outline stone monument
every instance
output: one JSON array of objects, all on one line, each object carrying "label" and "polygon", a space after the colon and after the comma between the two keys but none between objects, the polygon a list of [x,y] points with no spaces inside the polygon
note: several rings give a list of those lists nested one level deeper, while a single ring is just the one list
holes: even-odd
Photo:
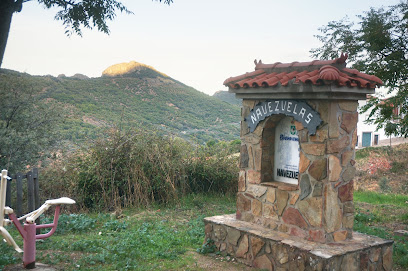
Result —
[{"label": "stone monument", "polygon": [[236,214],[204,218],[206,239],[212,239],[221,253],[232,255],[245,264],[270,270],[392,270],[392,241],[353,232],[354,213],[353,188],[355,147],[357,140],[358,100],[366,99],[366,94],[374,94],[376,87],[383,83],[379,78],[346,67],[347,55],[342,54],[338,59],[322,61],[265,64],[255,61],[255,71],[227,79],[224,83],[237,98],[243,99],[241,111],[241,143]]}]

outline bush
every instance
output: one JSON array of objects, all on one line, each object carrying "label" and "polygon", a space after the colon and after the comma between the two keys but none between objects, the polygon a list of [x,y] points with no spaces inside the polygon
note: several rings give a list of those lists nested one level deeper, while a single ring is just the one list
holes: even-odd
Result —
[{"label": "bush", "polygon": [[381,192],[386,193],[390,192],[391,190],[391,188],[390,188],[388,179],[386,177],[382,177],[379,182],[379,185]]},{"label": "bush", "polygon": [[164,137],[151,132],[140,132],[123,134],[117,131],[110,134],[109,139],[102,139],[95,142],[89,149],[76,152],[64,160],[55,163],[43,171],[42,191],[48,196],[52,197],[69,196],[76,200],[79,208],[114,210],[124,207],[146,206],[155,203],[165,203],[173,202],[181,196],[191,193],[211,192],[224,193],[235,192],[236,187],[235,183],[238,176],[237,159],[229,156],[233,148],[228,144],[212,144],[208,146],[194,145],[179,138]]},{"label": "bush", "polygon": [[405,163],[397,161],[393,161],[392,164],[392,168],[389,170],[393,173],[403,174],[405,171]]}]

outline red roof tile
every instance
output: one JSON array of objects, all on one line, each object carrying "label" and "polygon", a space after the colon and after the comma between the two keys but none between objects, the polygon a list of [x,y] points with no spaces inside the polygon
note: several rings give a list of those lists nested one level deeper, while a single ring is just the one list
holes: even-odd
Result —
[{"label": "red roof tile", "polygon": [[228,78],[223,84],[233,89],[246,88],[250,88],[282,86],[287,86],[291,81],[294,85],[302,83],[306,84],[321,85],[335,84],[339,86],[355,87],[362,88],[373,89],[377,86],[382,85],[382,81],[376,76],[362,73],[357,70],[346,68],[346,64],[347,54],[342,54],[339,58],[332,60],[316,60],[308,62],[301,62],[283,63],[277,62],[273,64],[263,64],[262,61],[255,61],[255,71],[238,76]]}]

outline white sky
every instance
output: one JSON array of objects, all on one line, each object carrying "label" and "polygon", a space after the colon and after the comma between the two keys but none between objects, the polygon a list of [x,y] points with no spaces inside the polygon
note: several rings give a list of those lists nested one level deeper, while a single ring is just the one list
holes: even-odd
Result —
[{"label": "white sky", "polygon": [[320,45],[314,35],[319,34],[318,28],[325,25],[330,21],[339,20],[347,15],[351,19],[372,7],[386,6],[396,4],[399,0],[280,0],[175,0],[170,6],[149,0],[122,0],[123,4],[133,11],[134,15],[119,14],[109,25],[111,32],[109,36],[96,30],[83,32],[83,37],[74,36],[70,37],[65,36],[62,22],[54,20],[55,10],[46,10],[35,1],[25,3],[22,12],[14,15],[2,67],[28,73],[33,75],[62,74],[69,76],[79,73],[92,77],[99,77],[104,69],[111,65],[123,62],[135,61],[150,65],[171,77],[210,95],[219,90],[226,90],[222,83],[226,78],[254,70],[254,59],[262,59],[263,63],[302,61],[311,61],[309,50]]}]

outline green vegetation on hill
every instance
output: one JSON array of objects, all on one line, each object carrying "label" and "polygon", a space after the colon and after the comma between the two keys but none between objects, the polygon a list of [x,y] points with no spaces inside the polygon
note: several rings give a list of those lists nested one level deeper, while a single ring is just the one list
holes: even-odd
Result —
[{"label": "green vegetation on hill", "polygon": [[0,116],[0,165],[5,168],[13,172],[24,169],[28,165],[36,164],[50,153],[50,147],[59,142],[57,129],[58,125],[63,119],[63,114],[59,104],[52,100],[47,99],[43,99],[39,96],[47,86],[46,82],[14,72],[2,72],[0,69],[0,99],[1,103]]},{"label": "green vegetation on hill", "polygon": [[237,105],[235,106],[241,107],[242,101],[242,99],[237,99],[233,93],[229,93],[228,91],[218,91],[213,94],[213,97],[221,100],[232,105]]},{"label": "green vegetation on hill", "polygon": [[123,130],[138,129],[157,129],[168,135],[176,135],[196,142],[203,143],[213,139],[220,140],[234,140],[239,138],[239,125],[240,117],[239,108],[232,106],[189,87],[157,71],[146,65],[139,66],[125,70],[124,73],[115,73],[98,78],[72,77],[32,76],[11,71],[2,70],[2,73],[7,75],[7,80],[12,80],[16,76],[22,76],[33,85],[41,89],[41,98],[55,101],[70,112],[65,121],[59,128],[66,139],[77,143],[89,139],[96,139],[108,129],[119,127]]}]

